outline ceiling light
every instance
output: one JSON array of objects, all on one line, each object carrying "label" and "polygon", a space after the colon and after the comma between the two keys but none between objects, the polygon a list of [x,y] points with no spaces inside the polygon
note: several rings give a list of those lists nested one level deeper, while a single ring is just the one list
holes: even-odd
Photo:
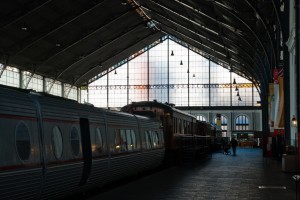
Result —
[{"label": "ceiling light", "polygon": [[115,70],[114,74],[117,74],[117,71]]},{"label": "ceiling light", "polygon": [[257,106],[261,106],[261,101],[257,101]]},{"label": "ceiling light", "polygon": [[295,116],[296,115],[293,115],[292,122],[292,123],[293,126],[297,126],[297,120]]},{"label": "ceiling light", "polygon": [[233,84],[236,84],[236,81],[234,77]]},{"label": "ceiling light", "polygon": [[127,1],[126,0],[122,0],[121,3],[121,5],[125,5],[123,6],[127,5]]},{"label": "ceiling light", "polygon": [[61,45],[62,44],[58,41],[56,41],[55,45],[56,47],[60,47]]},{"label": "ceiling light", "polygon": [[28,30],[28,27],[24,22],[22,26],[21,25],[21,30],[26,31]]},{"label": "ceiling light", "polygon": [[171,56],[174,56],[174,53],[172,49],[171,54]]},{"label": "ceiling light", "polygon": [[235,91],[238,91],[238,87],[236,85]]},{"label": "ceiling light", "polygon": [[239,96],[239,92],[238,91],[236,96]]},{"label": "ceiling light", "polygon": [[182,59],[180,62],[180,65],[183,65]]},{"label": "ceiling light", "polygon": [[241,101],[242,101],[241,97],[239,96],[238,100]]}]

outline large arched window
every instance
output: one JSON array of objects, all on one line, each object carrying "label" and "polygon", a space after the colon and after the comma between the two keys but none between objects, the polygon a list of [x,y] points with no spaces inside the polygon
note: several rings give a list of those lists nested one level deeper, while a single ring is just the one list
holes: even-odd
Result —
[{"label": "large arched window", "polygon": [[227,126],[228,126],[227,122],[227,118],[223,115],[221,115],[221,127],[223,131],[227,131]]},{"label": "large arched window", "polygon": [[249,130],[249,121],[248,117],[244,115],[241,115],[237,117],[235,121],[235,130]]},{"label": "large arched window", "polygon": [[[222,115],[221,114],[220,121],[221,119],[221,124],[220,125],[222,129],[223,130],[227,130],[227,120],[226,116]],[[218,117],[215,117],[215,121],[214,119],[215,124],[219,124],[217,122]]]},{"label": "large arched window", "polygon": [[[216,126],[220,128],[221,128],[222,133],[222,137],[226,137],[227,135],[227,126],[228,126],[227,122],[227,118],[223,115],[221,115],[221,126]],[[217,116],[215,119],[215,124],[217,124]]]}]

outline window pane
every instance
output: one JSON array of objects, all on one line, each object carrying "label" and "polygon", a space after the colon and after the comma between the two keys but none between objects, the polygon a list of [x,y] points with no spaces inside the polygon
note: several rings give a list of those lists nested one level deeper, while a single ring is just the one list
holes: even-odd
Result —
[{"label": "window pane", "polygon": [[21,160],[25,161],[29,159],[31,152],[31,148],[30,135],[27,126],[22,122],[21,122],[17,125],[16,132],[16,144],[17,152]]},{"label": "window pane", "polygon": [[71,145],[72,151],[75,156],[78,156],[80,151],[80,141],[78,132],[76,128],[74,127],[73,126],[71,133]]},{"label": "window pane", "polygon": [[98,152],[99,153],[103,153],[103,140],[102,135],[100,129],[101,128],[96,128],[95,131],[96,129],[95,134],[95,141],[96,149]]},{"label": "window pane", "polygon": [[60,130],[56,125],[53,129],[52,136],[52,144],[53,152],[56,158],[59,159],[61,158],[63,150],[63,146],[62,135]]},{"label": "window pane", "polygon": [[237,117],[235,121],[235,126],[236,130],[249,130],[249,122],[248,117],[244,115],[241,115]]}]

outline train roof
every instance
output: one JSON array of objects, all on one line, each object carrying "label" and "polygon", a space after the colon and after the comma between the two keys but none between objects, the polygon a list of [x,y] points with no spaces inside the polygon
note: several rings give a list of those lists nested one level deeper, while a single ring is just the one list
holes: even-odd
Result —
[{"label": "train roof", "polygon": [[132,103],[125,106],[121,108],[121,111],[128,112],[132,111],[132,109],[134,106],[145,107],[157,107],[161,108],[165,110],[165,112],[175,112],[183,114],[191,117],[196,118],[195,116],[181,110],[174,108],[175,104],[171,104],[166,102],[167,103],[163,103],[156,101],[142,101],[138,102],[132,102]]}]

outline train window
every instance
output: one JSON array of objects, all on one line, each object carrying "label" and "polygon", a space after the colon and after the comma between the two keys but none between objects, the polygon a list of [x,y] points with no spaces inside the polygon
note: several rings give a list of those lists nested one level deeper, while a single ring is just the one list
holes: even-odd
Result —
[{"label": "train window", "polygon": [[60,130],[59,127],[55,126],[53,129],[52,134],[52,142],[53,152],[56,158],[59,159],[61,158],[63,150],[63,144],[62,135]]},{"label": "train window", "polygon": [[149,130],[145,132],[146,136],[145,134],[146,140],[146,148],[149,149],[153,149],[162,147],[163,144],[159,136],[159,133],[157,131],[153,131]]},{"label": "train window", "polygon": [[17,124],[15,136],[17,153],[18,153],[19,157],[22,161],[25,161],[29,159],[31,152],[31,146],[30,135],[27,127],[24,122],[21,122]]},{"label": "train window", "polygon": [[137,146],[136,143],[137,143],[136,136],[134,130],[127,130],[126,137],[128,148],[129,151],[131,151],[135,150]]},{"label": "train window", "polygon": [[145,131],[145,148],[147,149],[151,149],[152,148],[151,143],[152,145],[151,140],[150,131]]},{"label": "train window", "polygon": [[134,130],[126,129],[116,129],[115,132],[115,151],[117,152],[121,152],[132,151],[137,149],[137,141],[136,136]]},{"label": "train window", "polygon": [[71,145],[72,151],[74,156],[78,156],[80,152],[80,142],[78,130],[77,130],[74,126],[71,131],[70,140],[71,138]]},{"label": "train window", "polygon": [[154,148],[159,148],[160,147],[160,143],[158,135],[158,132],[156,131],[154,132],[153,133],[153,144]]},{"label": "train window", "polygon": [[95,143],[97,152],[101,154],[102,152],[103,154],[103,139],[100,128],[96,128],[95,135]]}]

